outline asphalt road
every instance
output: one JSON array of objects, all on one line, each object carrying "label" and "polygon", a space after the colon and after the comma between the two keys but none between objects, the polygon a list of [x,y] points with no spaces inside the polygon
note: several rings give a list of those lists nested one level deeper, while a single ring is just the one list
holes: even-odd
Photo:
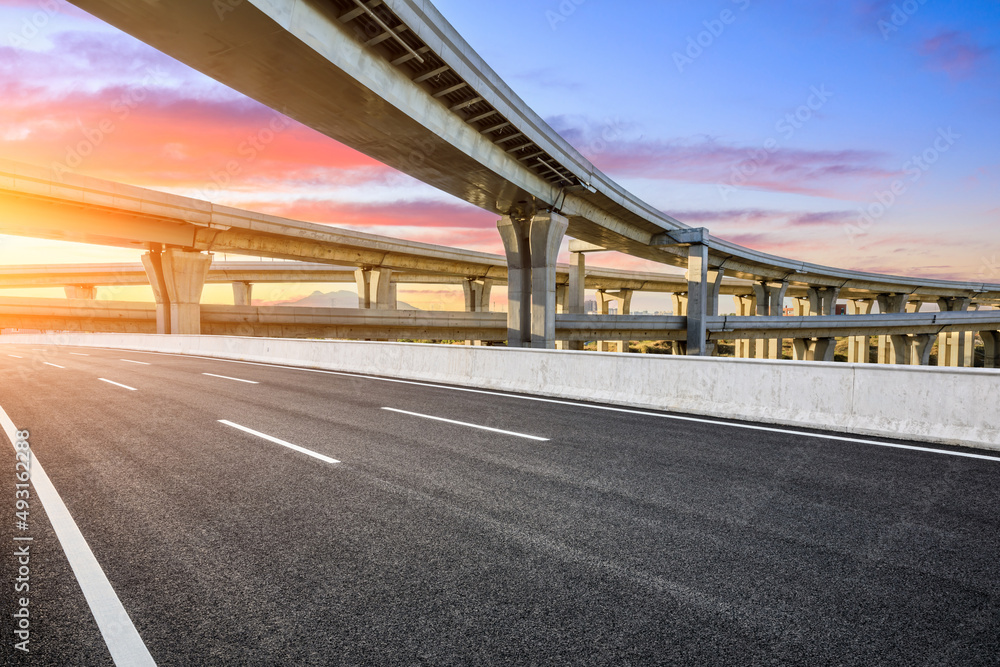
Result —
[{"label": "asphalt road", "polygon": [[[324,372],[169,355],[94,349],[4,345],[0,347],[0,404],[19,429],[29,428],[31,445],[157,665],[753,665],[1000,665],[1000,462],[699,421],[646,411],[628,411]],[[0,504],[10,507],[0,526],[4,665],[108,665],[112,657],[62,547],[36,498],[27,534],[14,529],[14,448],[3,443]],[[11,621],[16,608],[14,536],[31,535],[31,653],[15,650]]]}]

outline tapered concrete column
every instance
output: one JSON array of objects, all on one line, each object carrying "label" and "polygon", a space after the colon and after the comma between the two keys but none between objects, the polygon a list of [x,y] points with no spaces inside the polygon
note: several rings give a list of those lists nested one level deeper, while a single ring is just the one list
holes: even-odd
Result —
[{"label": "tapered concrete column", "polygon": [[[571,252],[569,264],[569,281],[566,292],[566,299],[565,312],[572,314],[585,314],[585,293],[586,265],[585,252]],[[565,343],[564,349],[584,350],[584,341],[569,341]]]},{"label": "tapered concrete column", "polygon": [[719,295],[724,269],[710,269],[708,265],[708,245],[701,243],[688,245],[688,268],[686,274],[688,285],[686,315],[688,319],[686,345],[686,354],[693,356],[711,356],[714,351],[714,344],[710,344],[707,334],[707,317],[717,315]]},{"label": "tapered concrete column", "polygon": [[234,297],[234,304],[237,306],[252,306],[252,295],[253,283],[245,282],[233,282],[232,285]]},{"label": "tapered concrete column", "polygon": [[[880,313],[885,314],[906,312],[906,305],[909,299],[909,294],[881,294],[877,296]],[[897,363],[898,355],[893,348],[893,342],[891,336],[883,335],[878,336],[878,344],[877,363],[882,364],[892,364]]]},{"label": "tapered concrete column", "polygon": [[[974,349],[974,332],[947,332],[938,335],[938,350],[937,365],[952,367],[973,367]],[[970,310],[971,298],[940,298],[938,302],[940,312],[954,312]],[[978,304],[973,308],[978,309]]]},{"label": "tapered concrete column", "polygon": [[[737,314],[742,317],[746,317],[753,316],[756,312],[756,296],[736,296],[735,301],[737,308]],[[735,342],[735,354],[736,358],[753,358],[755,351],[754,341],[751,339],[737,339]]]},{"label": "tapered concrete column", "polygon": [[156,321],[158,334],[171,334],[169,299],[164,278],[162,262],[162,253],[160,249],[141,255],[141,260],[152,289],[156,306]]},{"label": "tapered concrete column", "polygon": [[809,287],[807,293],[807,298],[810,308],[809,315],[818,316],[833,316],[836,312],[836,303],[839,297],[840,288],[830,287]]},{"label": "tapered concrete column", "polygon": [[984,368],[1000,368],[1000,331],[983,331],[978,332],[984,343]]},{"label": "tapered concrete column", "polygon": [[76,285],[72,286],[65,286],[64,288],[67,298],[72,299],[78,299],[95,300],[96,298],[97,287],[93,285]]},{"label": "tapered concrete column", "polygon": [[[465,312],[489,312],[490,306],[490,297],[493,281],[488,279],[474,279],[470,278],[463,281],[463,286],[465,301]],[[466,340],[467,345],[482,345],[482,341]]]},{"label": "tapered concrete column", "polygon": [[463,287],[465,298],[465,312],[489,312],[490,304],[490,298],[493,281],[488,279],[483,280],[477,279],[466,279],[463,283]]},{"label": "tapered concrete column", "polygon": [[928,365],[935,336],[931,334],[904,335],[891,335],[891,348],[894,358],[892,363],[902,365]]},{"label": "tapered concrete column", "polygon": [[[848,348],[847,359],[848,363],[868,363],[870,358],[870,338],[866,335],[861,336],[852,336],[847,338]],[[871,314],[875,301],[871,299],[850,299],[847,303],[849,315]]]},{"label": "tapered concrete column", "polygon": [[804,361],[820,361],[833,362],[835,358],[836,338],[811,338],[809,339],[793,339],[793,351],[794,359]]},{"label": "tapered concrete column", "polygon": [[[598,312],[603,315],[610,315],[610,303],[615,302],[618,306],[617,311],[619,315],[625,315],[630,314],[630,305],[633,292],[631,289],[622,289],[615,292],[608,292],[604,290],[599,290],[597,294],[598,304]],[[627,351],[627,341],[600,341],[598,344],[598,351],[616,352],[623,353]]]},{"label": "tapered concrete column", "polygon": [[[683,293],[675,293],[671,294],[672,306],[672,311],[674,316],[678,316],[687,317],[688,313],[688,306],[689,302],[687,292]],[[678,341],[676,340],[671,342],[672,352],[675,355],[687,355],[687,339]]]},{"label": "tapered concrete column", "polygon": [[[762,281],[753,285],[755,291],[757,315],[762,316],[783,316],[783,300],[788,287],[788,281],[775,282]],[[762,359],[782,359],[783,339],[757,339],[755,343],[755,357]]]},{"label": "tapered concrete column", "polygon": [[212,255],[171,248],[161,252],[151,252],[141,256],[157,302],[157,333],[190,334],[201,334],[200,300],[207,275],[212,262]]},{"label": "tapered concrete column", "polygon": [[498,222],[498,229],[504,244],[508,266],[508,347],[555,348],[556,280],[556,264],[559,247],[568,225],[567,218],[554,212],[536,214],[532,219],[505,217]]},{"label": "tapered concrete column", "polygon": [[396,307],[394,288],[392,281],[392,270],[383,268],[357,268],[355,274],[360,309],[392,310]]}]

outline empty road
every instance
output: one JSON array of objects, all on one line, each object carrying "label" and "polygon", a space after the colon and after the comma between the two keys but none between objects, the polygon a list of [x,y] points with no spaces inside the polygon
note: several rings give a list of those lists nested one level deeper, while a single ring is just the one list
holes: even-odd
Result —
[{"label": "empty road", "polygon": [[[172,355],[74,347],[0,345],[0,407],[18,429],[28,429],[31,449],[69,515],[40,500],[37,480],[31,488],[28,529],[16,524],[14,446],[4,443],[1,504],[9,509],[0,526],[2,553],[3,665],[111,665],[113,655],[147,655],[158,665],[748,665],[997,665],[1000,657],[1000,453],[879,440],[896,447],[787,429],[347,374]],[[16,649],[18,552],[30,543],[30,654]],[[128,613],[124,623],[95,621],[94,604],[113,616],[111,597]]]}]

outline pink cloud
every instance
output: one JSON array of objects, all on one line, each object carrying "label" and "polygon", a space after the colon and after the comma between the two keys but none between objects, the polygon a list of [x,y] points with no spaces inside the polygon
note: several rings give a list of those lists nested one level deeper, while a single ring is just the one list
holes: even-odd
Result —
[{"label": "pink cloud", "polygon": [[497,215],[462,202],[450,203],[418,201],[370,204],[347,203],[332,201],[303,200],[292,203],[277,203],[265,201],[253,202],[246,205],[250,209],[300,220],[333,224],[340,226],[363,226],[465,229],[487,230],[495,240],[500,241],[496,229]]},{"label": "pink cloud", "polygon": [[975,70],[979,63],[990,55],[992,49],[982,47],[976,44],[971,34],[963,31],[950,30],[941,32],[935,36],[925,40],[920,44],[919,51],[926,59],[930,69],[946,72],[950,77],[958,79],[968,77]]}]

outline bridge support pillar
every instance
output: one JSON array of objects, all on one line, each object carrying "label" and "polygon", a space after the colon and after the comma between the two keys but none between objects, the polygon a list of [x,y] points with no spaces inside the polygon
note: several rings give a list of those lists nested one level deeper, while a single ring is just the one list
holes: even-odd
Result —
[{"label": "bridge support pillar", "polygon": [[359,308],[364,309],[392,310],[396,309],[395,286],[392,282],[392,270],[383,268],[358,268],[355,272],[359,303]]},{"label": "bridge support pillar", "polygon": [[893,363],[901,365],[929,365],[930,356],[935,338],[934,334],[915,334],[907,335],[891,335],[891,347],[894,357]]},{"label": "bridge support pillar", "polygon": [[[597,294],[598,304],[598,312],[603,315],[610,315],[610,305],[613,301],[619,305],[617,311],[619,315],[626,315],[630,314],[630,307],[633,290],[629,289],[622,289],[615,292],[608,292],[604,290],[599,290]],[[597,347],[598,351],[615,352],[623,353],[628,351],[628,341],[598,341]]]},{"label": "bridge support pillar", "polygon": [[[686,293],[677,293],[671,294],[673,316],[688,317],[688,304],[689,306],[688,294]],[[687,339],[683,340],[676,340],[671,343],[673,355],[687,355]]]},{"label": "bridge support pillar", "polygon": [[239,306],[252,306],[252,295],[253,283],[247,282],[233,282],[232,285],[234,297],[234,305]]},{"label": "bridge support pillar", "polygon": [[530,218],[506,216],[497,223],[505,249],[508,266],[508,346],[546,348],[553,349],[555,345],[556,283],[556,264],[559,247],[568,225],[568,219],[555,212],[537,213]]},{"label": "bridge support pillar", "polygon": [[[848,363],[869,363],[871,345],[869,336],[864,335],[862,336],[852,336],[847,339],[848,345]],[[851,299],[847,301],[849,315],[871,314],[875,301],[872,299]]]},{"label": "bridge support pillar", "polygon": [[142,260],[152,287],[157,305],[157,333],[188,334],[201,334],[201,320],[200,301],[205,281],[213,258],[211,254],[170,248],[163,251],[152,251],[143,255]]},{"label": "bridge support pillar", "polygon": [[67,298],[72,299],[78,299],[95,300],[96,298],[97,287],[93,285],[75,285],[71,286],[66,286],[64,288]]},{"label": "bridge support pillar", "polygon": [[[735,301],[737,308],[737,315],[743,317],[753,316],[756,311],[756,296],[736,296]],[[735,358],[752,358],[755,350],[754,341],[751,339],[735,339]]]},{"label": "bridge support pillar", "polygon": [[984,343],[984,368],[1000,368],[1000,331],[983,331],[978,332]]},{"label": "bridge support pillar", "polygon": [[[938,350],[937,365],[952,367],[972,367],[974,355],[974,331],[964,332],[955,331],[938,334]],[[970,310],[971,298],[940,298],[938,302],[940,312],[951,312]],[[976,304],[972,309],[979,309]]]},{"label": "bridge support pillar", "polygon": [[[493,280],[487,279],[477,279],[471,278],[463,281],[463,288],[465,300],[465,312],[489,312],[490,308],[490,298]],[[465,344],[478,346],[482,345],[482,341],[467,340]]]},{"label": "bridge support pillar", "polygon": [[[762,281],[753,285],[756,299],[756,311],[758,316],[780,316],[784,314],[783,307],[784,296],[788,287],[788,281]],[[783,339],[759,339],[755,341],[755,358],[762,359],[782,359]]]},{"label": "bridge support pillar", "polygon": [[[885,314],[906,312],[907,302],[909,298],[909,294],[881,294],[877,296],[880,313]],[[897,363],[898,354],[893,348],[893,340],[891,336],[887,335],[879,335],[878,342],[877,363],[882,364],[892,364]]]},{"label": "bridge support pillar", "polygon": [[807,298],[809,305],[809,315],[816,316],[831,316],[836,314],[836,303],[839,297],[840,292],[840,288],[830,287],[809,287],[807,293]]},{"label": "bridge support pillar", "polygon": [[803,339],[797,338],[793,340],[793,356],[795,360],[806,361],[820,361],[833,362],[835,358],[836,338],[817,338]]},{"label": "bridge support pillar", "polygon": [[687,318],[686,354],[693,356],[712,356],[715,345],[709,341],[707,333],[707,318],[718,314],[718,301],[724,270],[720,269],[710,269],[708,263],[708,246],[703,243],[696,243],[688,246],[688,268],[686,274],[688,285],[686,314]]},{"label": "bridge support pillar", "polygon": [[[572,314],[585,314],[585,306],[586,261],[584,252],[570,252],[569,282],[566,293],[565,312]],[[569,341],[564,344],[566,349],[575,350],[584,350],[584,341]]]}]

